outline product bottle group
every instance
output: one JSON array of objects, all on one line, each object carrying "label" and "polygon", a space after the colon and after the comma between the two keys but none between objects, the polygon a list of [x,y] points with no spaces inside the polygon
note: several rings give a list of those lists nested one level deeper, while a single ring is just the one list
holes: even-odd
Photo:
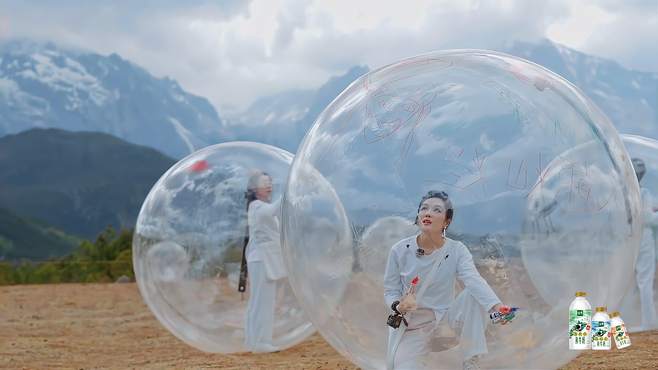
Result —
[{"label": "product bottle group", "polygon": [[569,350],[584,350],[588,349],[597,350],[610,350],[613,338],[618,349],[626,348],[631,345],[630,339],[627,331],[619,312],[615,311],[609,317],[606,307],[597,307],[593,317],[591,306],[585,297],[587,293],[578,291],[569,308]]}]

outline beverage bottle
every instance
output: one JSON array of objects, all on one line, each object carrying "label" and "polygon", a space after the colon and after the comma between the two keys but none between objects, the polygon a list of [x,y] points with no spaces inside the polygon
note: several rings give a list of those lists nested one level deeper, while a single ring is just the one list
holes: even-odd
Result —
[{"label": "beverage bottle", "polygon": [[591,328],[592,312],[590,303],[587,301],[585,292],[579,291],[575,294],[576,297],[569,306],[569,350],[583,350],[591,348],[591,339],[590,334]]},{"label": "beverage bottle", "polygon": [[517,307],[501,306],[498,311],[492,312],[489,316],[491,320],[492,324],[497,324],[506,321],[508,322],[515,318],[516,312],[520,309]]},{"label": "beverage bottle", "polygon": [[606,307],[596,307],[596,312],[592,318],[591,345],[593,350],[611,350],[611,331],[610,325],[611,323],[610,318],[606,311]]},{"label": "beverage bottle", "polygon": [[611,314],[611,328],[615,343],[617,349],[625,348],[631,345],[631,341],[624,323],[620,316],[620,312],[616,311]]},{"label": "beverage bottle", "polygon": [[409,288],[406,293],[404,298],[409,306],[408,306],[411,310],[415,310],[417,308],[416,295],[418,285],[420,281],[420,279],[417,275],[411,282],[411,284]]}]

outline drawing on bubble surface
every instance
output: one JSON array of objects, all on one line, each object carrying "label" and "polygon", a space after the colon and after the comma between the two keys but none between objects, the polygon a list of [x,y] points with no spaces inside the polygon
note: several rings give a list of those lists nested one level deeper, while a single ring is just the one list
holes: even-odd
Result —
[{"label": "drawing on bubble surface", "polygon": [[453,62],[445,58],[420,57],[408,60],[386,67],[368,76],[363,80],[362,87],[366,92],[367,96],[365,100],[364,115],[366,121],[362,133],[364,140],[370,144],[389,138],[402,130],[408,130],[402,140],[400,147],[400,153],[393,166],[399,174],[405,160],[415,141],[415,130],[431,113],[433,103],[438,93],[435,88],[418,88],[408,93],[398,84],[405,80],[413,80],[428,70],[432,72],[452,67]]},{"label": "drawing on bubble surface", "polygon": [[370,144],[381,141],[395,135],[398,131],[407,130],[399,148],[399,155],[395,162],[394,166],[398,172],[412,147],[415,137],[415,130],[431,112],[431,105],[438,93],[434,92],[429,93],[418,91],[410,96],[401,97],[389,92],[385,83],[382,88],[372,92],[364,107],[366,122],[362,133],[366,143]]}]

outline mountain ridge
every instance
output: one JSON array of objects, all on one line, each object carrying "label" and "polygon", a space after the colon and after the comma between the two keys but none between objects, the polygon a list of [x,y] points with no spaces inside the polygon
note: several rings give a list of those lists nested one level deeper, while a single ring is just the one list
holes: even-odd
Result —
[{"label": "mountain ridge", "polygon": [[19,132],[32,128],[59,128],[72,131],[95,131],[108,133],[133,143],[150,146],[177,159],[193,151],[226,139],[224,123],[208,100],[184,91],[176,81],[167,77],[155,78],[145,69],[122,58],[116,53],[105,56],[89,52],[59,48],[52,43],[43,44],[13,41],[2,44],[0,48],[0,130],[0,136]]},{"label": "mountain ridge", "polygon": [[59,129],[34,129],[0,138],[0,190],[0,207],[8,209],[22,217],[37,220],[75,236],[93,238],[110,224],[116,229],[133,227],[142,203],[148,192],[157,180],[176,161],[151,148],[132,144],[107,134],[95,132],[72,132]]}]

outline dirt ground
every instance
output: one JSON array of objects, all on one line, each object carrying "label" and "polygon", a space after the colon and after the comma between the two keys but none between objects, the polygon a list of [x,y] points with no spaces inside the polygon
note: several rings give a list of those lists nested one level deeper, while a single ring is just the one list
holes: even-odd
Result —
[{"label": "dirt ground", "polygon": [[[196,368],[249,369],[355,369],[354,365],[340,355],[316,334],[306,341],[288,350],[271,354],[244,354],[224,355],[203,353],[181,342],[160,325],[143,302],[135,284],[64,284],[60,285],[0,286],[0,368],[22,369],[69,368],[81,369],[102,368],[132,369]],[[563,369],[658,369],[658,331],[631,334],[632,346],[623,350],[599,351],[586,351]]]}]

